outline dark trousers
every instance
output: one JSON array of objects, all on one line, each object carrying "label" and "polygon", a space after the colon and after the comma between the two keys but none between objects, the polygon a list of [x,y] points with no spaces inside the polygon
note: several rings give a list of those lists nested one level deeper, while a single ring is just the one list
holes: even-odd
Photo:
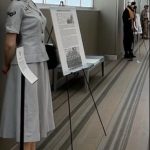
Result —
[{"label": "dark trousers", "polygon": [[125,57],[132,57],[133,53],[132,45],[133,43],[133,33],[131,32],[126,32],[128,31],[124,32],[124,36],[123,43],[125,53]]}]

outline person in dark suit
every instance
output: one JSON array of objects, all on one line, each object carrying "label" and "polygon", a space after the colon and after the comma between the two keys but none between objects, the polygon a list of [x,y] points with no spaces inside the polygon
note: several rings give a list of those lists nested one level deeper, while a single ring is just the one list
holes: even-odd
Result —
[{"label": "person in dark suit", "polygon": [[133,45],[134,39],[134,34],[133,36],[134,28],[135,13],[134,9],[136,5],[135,1],[134,3],[133,1],[130,6],[129,4],[124,11],[122,16],[123,22],[123,30],[124,34],[123,39],[124,52],[125,50],[124,58],[129,58],[127,59],[132,60],[133,57],[135,57],[133,54],[132,43]]}]

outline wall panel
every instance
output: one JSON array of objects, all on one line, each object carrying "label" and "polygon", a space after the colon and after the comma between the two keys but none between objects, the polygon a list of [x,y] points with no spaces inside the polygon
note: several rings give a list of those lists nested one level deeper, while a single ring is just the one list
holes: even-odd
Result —
[{"label": "wall panel", "polygon": [[[85,52],[85,54],[90,55],[94,55],[99,54],[98,44],[99,42],[98,38],[99,34],[99,11],[89,10],[77,10],[77,18],[78,16],[79,25],[81,33],[83,43]],[[49,32],[52,26],[50,12],[48,9],[41,9],[47,19],[47,25]],[[55,38],[53,33],[52,36],[54,38]],[[47,37],[46,38],[47,40]]]},{"label": "wall panel", "polygon": [[94,3],[94,8],[100,10],[99,27],[100,28],[99,33],[99,45],[100,53],[104,54],[115,55],[116,53],[116,29],[118,16],[117,11],[117,1],[115,0],[108,0],[110,1],[102,0],[95,0]]},{"label": "wall panel", "polygon": [[5,27],[6,11],[8,6],[9,0],[1,0],[0,5],[0,111],[1,113],[1,109],[2,103],[3,95],[5,84],[5,79],[4,75],[2,75],[1,69],[2,71],[3,57],[3,46],[4,42],[5,28]]}]

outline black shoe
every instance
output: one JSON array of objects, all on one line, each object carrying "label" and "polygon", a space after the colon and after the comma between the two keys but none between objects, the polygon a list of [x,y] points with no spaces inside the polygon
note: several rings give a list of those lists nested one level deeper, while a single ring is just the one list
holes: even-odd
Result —
[{"label": "black shoe", "polygon": [[133,61],[133,59],[132,55],[133,54],[129,55],[128,60],[129,61]]},{"label": "black shoe", "polygon": [[[130,58],[135,58],[136,56],[133,54],[133,52],[131,52],[129,56],[130,56]],[[132,50],[133,51],[133,50]]]},{"label": "black shoe", "polygon": [[136,58],[136,56],[134,55],[132,55],[132,58]]},{"label": "black shoe", "polygon": [[124,58],[127,59],[130,57],[128,55],[124,55]]},{"label": "black shoe", "polygon": [[131,58],[129,58],[128,61],[133,61],[133,59]]},{"label": "black shoe", "polygon": [[128,61],[133,61],[133,57],[129,56],[131,57],[128,57]]}]

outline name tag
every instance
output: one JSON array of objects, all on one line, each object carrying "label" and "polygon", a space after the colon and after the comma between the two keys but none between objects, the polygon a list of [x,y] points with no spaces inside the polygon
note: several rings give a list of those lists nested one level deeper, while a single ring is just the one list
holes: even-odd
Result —
[{"label": "name tag", "polygon": [[25,60],[24,53],[24,48],[23,47],[19,47],[19,49],[18,47],[16,51],[17,57],[17,61],[20,69],[22,73],[25,77],[31,84],[35,83],[38,79],[35,75],[30,69],[27,65]]}]

